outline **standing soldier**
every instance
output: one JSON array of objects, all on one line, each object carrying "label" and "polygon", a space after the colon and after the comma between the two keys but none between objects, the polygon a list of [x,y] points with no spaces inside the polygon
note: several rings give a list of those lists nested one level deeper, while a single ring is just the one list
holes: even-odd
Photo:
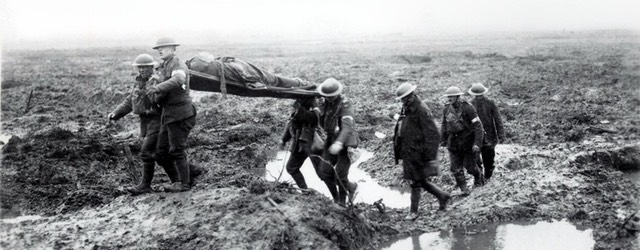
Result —
[{"label": "standing soldier", "polygon": [[[315,97],[309,97],[311,98],[295,100],[294,105],[295,110],[291,116],[284,133],[281,143],[283,147],[288,141],[292,141],[290,148],[291,154],[286,165],[286,170],[293,178],[299,188],[304,190],[308,188],[303,175],[300,170],[305,160],[311,155],[318,152],[312,152],[311,146],[313,142],[315,129],[318,125],[320,111],[315,103]],[[319,157],[311,157],[311,161],[316,172],[321,179],[334,178],[333,172],[326,177],[319,171],[320,161]],[[332,182],[335,187],[335,182]]]},{"label": "standing soldier", "polygon": [[467,186],[463,168],[464,167],[468,173],[474,176],[474,184],[476,187],[484,184],[483,176],[477,165],[477,155],[480,151],[484,133],[481,121],[478,117],[474,107],[467,102],[460,99],[460,96],[464,93],[457,87],[451,87],[446,90],[445,96],[448,98],[443,114],[442,125],[442,144],[448,148],[451,164],[450,169],[454,176],[457,185],[462,191],[464,195],[468,195],[470,192]]},{"label": "standing soldier", "polygon": [[405,82],[396,89],[397,100],[401,100],[403,107],[395,128],[394,145],[396,164],[402,158],[403,172],[403,178],[412,181],[411,202],[410,213],[406,219],[413,219],[417,218],[420,197],[422,188],[437,198],[439,202],[439,210],[446,210],[447,203],[450,199],[450,194],[441,190],[439,187],[428,181],[428,176],[434,176],[438,174],[437,157],[438,149],[440,141],[440,135],[431,113],[423,102],[414,93],[416,86]]},{"label": "standing soldier", "polygon": [[476,97],[471,102],[475,108],[483,126],[485,132],[484,137],[484,141],[481,150],[482,157],[484,168],[484,174],[485,180],[489,180],[493,174],[494,168],[495,146],[500,142],[504,141],[505,136],[501,116],[494,102],[483,95],[489,90],[481,83],[474,83],[468,91],[469,94]]},{"label": "standing soldier", "polygon": [[161,127],[158,137],[157,154],[156,161],[168,164],[175,164],[179,176],[180,182],[175,182],[164,190],[170,192],[182,192],[191,189],[190,170],[186,150],[187,139],[191,129],[195,126],[196,120],[196,109],[191,100],[189,93],[189,79],[188,70],[185,64],[178,59],[175,55],[176,47],[180,45],[172,39],[168,38],[159,38],[153,49],[157,49],[163,61],[158,70],[164,81],[147,89],[147,94],[154,97],[154,102],[160,105],[162,109],[161,116]]},{"label": "standing soldier", "polygon": [[[136,195],[152,192],[151,185],[153,177],[155,164],[153,156],[156,149],[157,138],[160,127],[160,109],[157,105],[153,105],[145,93],[145,90],[157,83],[156,79],[151,77],[156,63],[151,55],[145,54],[141,54],[135,58],[133,65],[137,67],[139,74],[135,79],[136,83],[131,92],[113,112],[108,115],[109,120],[117,120],[132,112],[140,117],[140,137],[144,138],[141,147],[140,157],[143,163],[143,171],[142,180],[137,186],[127,189],[131,194]],[[178,177],[175,168],[172,164],[163,164],[159,162],[171,180],[172,182]]]},{"label": "standing soldier", "polygon": [[327,135],[323,152],[322,157],[324,161],[321,168],[321,173],[333,173],[334,178],[329,178],[325,180],[335,201],[340,204],[344,204],[348,193],[349,201],[353,202],[353,196],[357,188],[357,184],[348,181],[348,174],[351,163],[349,156],[348,149],[350,147],[354,148],[358,146],[359,140],[357,132],[355,130],[355,124],[353,116],[353,109],[349,100],[341,95],[344,86],[340,82],[333,78],[329,78],[318,86],[317,90],[325,99],[323,110],[321,116],[321,125]]}]

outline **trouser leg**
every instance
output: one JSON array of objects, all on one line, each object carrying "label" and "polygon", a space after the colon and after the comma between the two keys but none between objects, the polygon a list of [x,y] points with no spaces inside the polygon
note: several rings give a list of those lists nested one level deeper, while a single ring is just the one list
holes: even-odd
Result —
[{"label": "trouser leg", "polygon": [[494,169],[495,169],[494,163],[495,155],[495,148],[492,146],[485,146],[487,147],[482,147],[481,152],[482,150],[482,156],[484,167],[484,176],[486,180],[490,179],[492,177]]},{"label": "trouser leg", "polygon": [[414,181],[411,185],[411,193],[410,198],[411,202],[410,207],[410,212],[413,213],[417,213],[419,208],[419,204],[421,193],[421,186],[419,182],[420,181]]},{"label": "trouser leg", "polygon": [[466,181],[464,174],[463,165],[463,157],[461,153],[459,152],[449,151],[450,161],[450,170],[455,178],[456,184],[465,194],[468,193],[468,189]]},{"label": "trouser leg", "polygon": [[160,127],[157,137],[156,150],[154,156],[155,160],[164,170],[170,179],[172,183],[180,181],[175,164],[169,153],[170,146],[169,141],[168,127],[165,125]]},{"label": "trouser leg", "polygon": [[303,189],[307,189],[307,185],[304,177],[300,170],[302,166],[308,155],[305,152],[294,149],[294,152],[291,152],[290,156],[286,165],[286,170],[292,177],[296,183],[299,188]]},{"label": "trouser leg", "polygon": [[191,186],[190,173],[190,169],[186,152],[187,141],[189,133],[194,126],[197,118],[193,115],[192,117],[179,121],[167,124],[166,125],[168,131],[169,143],[169,154],[175,163],[180,180],[184,186]]},{"label": "trouser leg", "polygon": [[354,195],[350,191],[353,187],[354,184],[350,183],[348,178],[348,174],[351,163],[348,154],[347,148],[345,148],[337,154],[336,174],[336,177],[338,181],[339,199],[340,203],[346,203],[347,194],[351,196]]}]

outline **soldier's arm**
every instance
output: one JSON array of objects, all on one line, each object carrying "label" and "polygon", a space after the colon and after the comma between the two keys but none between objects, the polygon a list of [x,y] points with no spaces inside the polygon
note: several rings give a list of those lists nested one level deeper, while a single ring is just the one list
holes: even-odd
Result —
[{"label": "soldier's arm", "polygon": [[291,140],[292,138],[290,131],[291,124],[291,120],[289,120],[286,125],[284,133],[282,137],[282,142],[285,143]]},{"label": "soldier's arm", "polygon": [[342,110],[340,116],[342,126],[340,129],[340,133],[336,139],[336,143],[337,142],[344,144],[349,137],[352,136],[355,128],[355,122],[353,116],[353,108],[349,100],[343,100],[342,105],[343,105]]},{"label": "soldier's arm", "polygon": [[162,93],[166,93],[173,90],[186,88],[186,82],[188,71],[185,65],[180,63],[177,63],[172,67],[171,72],[171,77],[160,83],[156,85],[157,89]]},{"label": "soldier's arm", "polygon": [[317,107],[311,108],[313,109],[307,109],[301,106],[298,106],[293,116],[294,119],[298,121],[303,121],[309,124],[318,124],[319,115],[320,111]]},{"label": "soldier's arm", "polygon": [[441,132],[440,143],[443,145],[445,145],[447,141],[448,135],[448,131],[446,123],[446,118],[447,108],[446,105],[443,111],[441,127]]},{"label": "soldier's arm", "polygon": [[438,131],[434,121],[433,121],[431,113],[427,110],[422,110],[422,111],[418,118],[419,118],[420,127],[425,140],[426,148],[425,152],[428,159],[436,159],[437,157],[438,149],[440,141],[440,135]]},{"label": "soldier's arm", "polygon": [[497,135],[500,142],[503,142],[505,138],[505,135],[504,128],[500,113],[499,112],[496,105],[492,102],[492,115],[497,132]]},{"label": "soldier's arm", "polygon": [[467,105],[465,109],[465,111],[467,118],[471,121],[471,125],[474,133],[474,145],[481,147],[483,142],[484,130],[481,122],[474,107],[471,105]]},{"label": "soldier's arm", "polygon": [[129,113],[132,112],[132,93],[129,93],[129,94],[116,108],[112,113],[114,114],[114,120],[117,120],[123,117]]}]

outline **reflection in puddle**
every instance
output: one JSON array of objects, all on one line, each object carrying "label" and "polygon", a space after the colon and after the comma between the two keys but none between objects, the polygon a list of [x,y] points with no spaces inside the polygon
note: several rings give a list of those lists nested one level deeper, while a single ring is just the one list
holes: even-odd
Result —
[{"label": "reflection in puddle", "polygon": [[570,249],[574,250],[585,249],[592,249],[595,243],[592,237],[592,229],[580,229],[564,220],[562,221],[546,222],[514,222],[481,226],[467,227],[466,230],[462,229],[457,229],[452,232],[432,232],[401,239],[383,247],[382,249],[392,250],[417,249],[442,249],[450,250],[483,249],[502,249],[506,250],[515,249]]},{"label": "reflection in puddle", "polygon": [[[360,157],[352,164],[349,173],[349,180],[354,181],[358,183],[358,188],[355,203],[361,202],[371,204],[383,198],[383,202],[387,207],[398,208],[402,208],[410,206],[410,190],[405,188],[390,188],[381,186],[370,176],[363,170],[357,168],[360,164],[371,158],[374,154],[366,150],[358,149]],[[285,151],[280,151],[275,159],[267,163],[265,177],[267,181],[275,181],[281,173],[280,181],[295,184],[291,176],[283,168],[286,163],[285,154],[288,160],[289,153]],[[328,197],[332,197],[325,184],[318,177],[309,158],[304,163],[300,170],[304,176],[308,187],[317,191]]]}]

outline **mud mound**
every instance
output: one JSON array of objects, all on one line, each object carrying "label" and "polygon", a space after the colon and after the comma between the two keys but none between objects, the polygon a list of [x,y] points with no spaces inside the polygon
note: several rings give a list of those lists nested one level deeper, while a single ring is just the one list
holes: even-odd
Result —
[{"label": "mud mound", "polygon": [[[4,210],[18,209],[25,213],[49,213],[74,211],[88,205],[93,206],[102,204],[121,194],[115,188],[128,181],[126,174],[121,144],[126,142],[121,142],[102,135],[88,132],[74,132],[58,127],[53,127],[32,133],[4,148],[2,162],[2,187],[1,194],[5,205]],[[108,175],[112,178],[102,178]],[[61,204],[65,208],[58,208]],[[96,192],[96,188],[102,192]]]},{"label": "mud mound", "polygon": [[625,171],[640,171],[640,144],[635,144],[614,148],[593,150],[588,152],[583,152],[572,156],[569,160],[574,164],[580,165],[594,163],[598,164],[618,170]]}]

